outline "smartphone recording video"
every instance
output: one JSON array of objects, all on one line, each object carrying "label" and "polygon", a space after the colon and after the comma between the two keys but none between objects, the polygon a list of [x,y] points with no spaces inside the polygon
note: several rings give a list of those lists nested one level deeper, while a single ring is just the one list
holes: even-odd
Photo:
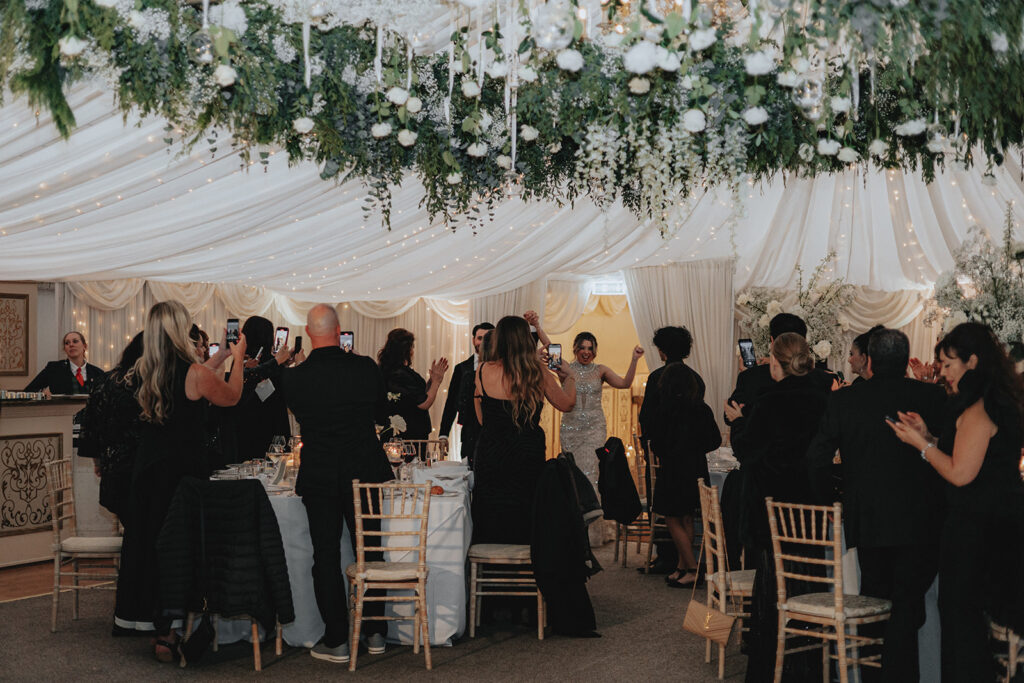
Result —
[{"label": "smartphone recording video", "polygon": [[548,364],[549,369],[554,370],[562,365],[562,348],[560,344],[553,344],[548,345],[547,349],[549,357]]},{"label": "smartphone recording video", "polygon": [[276,356],[276,355],[282,348],[287,346],[289,334],[289,327],[277,327],[276,330],[272,354]]},{"label": "smartphone recording video", "polygon": [[751,339],[740,339],[738,343],[741,356],[744,367],[749,368],[756,366],[756,357],[754,351],[753,343]]},{"label": "smartphone recording video", "polygon": [[354,350],[354,333],[351,331],[342,331],[340,335],[340,345],[343,351],[350,353]]},{"label": "smartphone recording video", "polygon": [[240,337],[240,333],[239,320],[236,318],[230,318],[227,320],[226,335],[226,342],[229,344],[234,344],[238,342]]}]

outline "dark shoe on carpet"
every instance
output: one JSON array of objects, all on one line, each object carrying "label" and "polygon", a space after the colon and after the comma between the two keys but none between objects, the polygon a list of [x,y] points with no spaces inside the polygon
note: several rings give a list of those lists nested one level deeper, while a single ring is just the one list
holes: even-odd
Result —
[{"label": "dark shoe on carpet", "polygon": [[350,661],[350,648],[347,642],[341,644],[335,647],[327,647],[322,641],[311,648],[310,653],[313,658],[334,663],[345,663]]},{"label": "dark shoe on carpet", "polygon": [[170,663],[175,661],[178,655],[178,643],[158,638],[155,640],[154,649],[154,655],[157,660],[164,663]]},{"label": "dark shoe on carpet", "polygon": [[386,647],[385,640],[383,635],[378,633],[370,634],[366,639],[366,645],[368,653],[372,655],[377,655],[385,653]]},{"label": "dark shoe on carpet", "polygon": [[644,567],[638,567],[637,570],[639,573],[660,574],[669,574],[676,568],[672,565],[658,561],[654,561],[648,565],[646,573]]}]

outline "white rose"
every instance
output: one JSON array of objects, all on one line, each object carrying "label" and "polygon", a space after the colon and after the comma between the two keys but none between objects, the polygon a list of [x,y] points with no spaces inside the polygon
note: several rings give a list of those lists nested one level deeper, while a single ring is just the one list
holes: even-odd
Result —
[{"label": "white rose", "polygon": [[222,87],[228,87],[234,84],[237,77],[237,73],[234,68],[225,64],[220,64],[215,70],[213,76],[214,80]]},{"label": "white rose", "polygon": [[639,95],[647,93],[650,89],[650,82],[645,78],[636,77],[629,81],[628,86],[631,93]]},{"label": "white rose", "polygon": [[421,110],[422,106],[422,101],[419,97],[412,96],[407,99],[405,103],[406,108],[407,112],[413,114],[417,113]]},{"label": "white rose", "polygon": [[806,162],[810,162],[813,158],[814,154],[814,147],[807,143],[802,143],[798,149],[798,154],[800,158]]},{"label": "white rose", "polygon": [[633,45],[626,53],[623,57],[623,66],[629,72],[635,74],[645,74],[654,68],[657,64],[657,46],[648,41],[644,40]]},{"label": "white rose", "polygon": [[510,156],[504,155],[498,155],[495,160],[496,165],[502,168],[507,170],[511,169],[512,165],[512,161]]},{"label": "white rose", "polygon": [[565,49],[558,53],[556,58],[556,62],[560,69],[571,72],[578,72],[584,65],[584,60],[582,55],[579,51],[572,49]]},{"label": "white rose", "polygon": [[406,129],[401,129],[397,136],[398,143],[404,147],[412,147],[416,142],[418,135],[416,132]]},{"label": "white rose", "polygon": [[793,58],[791,62],[792,69],[798,74],[802,74],[806,72],[810,69],[810,64],[809,60],[801,56]]},{"label": "white rose", "polygon": [[860,158],[859,153],[854,149],[850,147],[842,147],[837,154],[837,158],[844,163],[856,163]]},{"label": "white rose", "polygon": [[293,129],[300,134],[308,134],[314,127],[314,121],[307,117],[303,117],[293,120]]},{"label": "white rose", "polygon": [[845,113],[849,112],[852,105],[852,100],[848,97],[833,97],[830,102],[832,111],[836,113]]},{"label": "white rose", "polygon": [[783,308],[780,302],[776,300],[771,300],[768,304],[766,308],[766,314],[771,317],[778,315],[783,312]]},{"label": "white rose", "polygon": [[759,327],[764,328],[768,328],[770,323],[770,315],[764,314],[759,318],[758,323]]},{"label": "white rose", "polygon": [[529,66],[521,66],[518,71],[518,76],[519,80],[529,83],[537,80],[538,76],[536,70]]},{"label": "white rose", "polygon": [[481,93],[481,89],[475,81],[463,81],[461,88],[464,97],[471,99],[479,97]]},{"label": "white rose", "polygon": [[768,119],[768,113],[762,106],[747,108],[743,113],[744,120],[751,126],[757,126],[765,123]]},{"label": "white rose", "polygon": [[548,152],[551,154],[557,154],[562,148],[562,143],[559,141],[548,146]]},{"label": "white rose", "polygon": [[792,88],[796,86],[800,79],[799,75],[794,71],[788,70],[777,74],[777,81],[780,86]]},{"label": "white rose", "polygon": [[990,36],[991,45],[994,52],[999,53],[1004,53],[1008,51],[1009,46],[1008,39],[1005,33],[1001,32],[993,32]]},{"label": "white rose", "polygon": [[874,156],[881,157],[885,156],[887,153],[889,148],[889,144],[879,139],[875,139],[870,144],[868,148],[869,153]]},{"label": "white rose", "polygon": [[391,134],[392,130],[390,123],[382,122],[373,125],[371,129],[371,135],[375,138],[385,138]]},{"label": "white rose", "polygon": [[668,72],[675,72],[681,67],[681,61],[676,53],[659,47],[658,67],[663,71]]},{"label": "white rose", "polygon": [[451,185],[456,185],[461,183],[462,179],[461,174],[457,172],[453,172],[446,176],[446,182]]},{"label": "white rose", "polygon": [[476,142],[469,145],[466,150],[467,155],[478,158],[486,155],[488,148],[486,144],[482,142]]},{"label": "white rose", "polygon": [[460,60],[454,60],[450,66],[451,71],[455,72],[460,74],[464,72],[463,66]]},{"label": "white rose", "polygon": [[75,57],[82,53],[88,45],[87,41],[82,40],[73,35],[69,35],[59,39],[58,43],[60,53],[69,57]]},{"label": "white rose", "polygon": [[693,88],[694,84],[693,78],[689,75],[685,75],[680,82],[680,86],[685,90],[689,90]]},{"label": "white rose", "polygon": [[520,129],[520,137],[525,141],[532,141],[536,139],[539,135],[539,131],[535,128],[531,126],[527,125],[522,125]]},{"label": "white rose", "polygon": [[739,294],[736,300],[736,304],[739,306],[746,306],[750,301],[750,297],[746,292]]},{"label": "white rose", "polygon": [[487,69],[487,73],[489,77],[496,79],[504,78],[508,74],[509,68],[508,63],[504,61],[494,61]]},{"label": "white rose", "polygon": [[699,51],[706,49],[715,43],[717,39],[716,30],[712,27],[695,31],[690,37],[689,44],[692,50]]},{"label": "white rose", "polygon": [[481,130],[485,131],[490,128],[493,122],[493,118],[486,111],[482,111],[481,114],[479,124]]},{"label": "white rose", "polygon": [[685,129],[692,133],[697,133],[703,131],[706,127],[706,116],[704,112],[698,109],[688,109],[683,115],[682,122]]},{"label": "white rose", "polygon": [[851,326],[851,321],[845,315],[839,314],[837,318],[837,321],[842,331],[848,331]]},{"label": "white rose", "polygon": [[387,93],[386,96],[389,101],[399,107],[406,103],[409,99],[409,95],[408,91],[400,87],[396,86],[390,89]]},{"label": "white rose", "polygon": [[747,74],[756,76],[771,73],[775,68],[775,62],[765,51],[759,51],[750,54],[744,57],[744,61],[745,69]]},{"label": "white rose", "polygon": [[838,152],[841,146],[838,141],[823,138],[818,140],[817,149],[818,154],[825,156],[835,156]]},{"label": "white rose", "polygon": [[404,418],[400,415],[393,415],[389,417],[390,427],[394,434],[403,433],[407,430],[407,424]]},{"label": "white rose", "polygon": [[924,118],[917,118],[897,125],[895,129],[896,134],[902,136],[915,136],[921,134],[926,130],[927,126],[926,122]]},{"label": "white rose", "polygon": [[821,340],[812,347],[812,350],[817,357],[821,360],[827,359],[831,354],[832,348],[831,343],[827,340]]}]

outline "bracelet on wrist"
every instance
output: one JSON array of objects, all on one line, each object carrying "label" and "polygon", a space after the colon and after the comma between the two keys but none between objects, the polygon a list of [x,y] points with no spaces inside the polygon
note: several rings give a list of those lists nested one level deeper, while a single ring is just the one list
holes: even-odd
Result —
[{"label": "bracelet on wrist", "polygon": [[920,454],[921,459],[928,463],[927,452],[931,449],[936,447],[936,444],[933,442],[929,442],[921,449]]}]

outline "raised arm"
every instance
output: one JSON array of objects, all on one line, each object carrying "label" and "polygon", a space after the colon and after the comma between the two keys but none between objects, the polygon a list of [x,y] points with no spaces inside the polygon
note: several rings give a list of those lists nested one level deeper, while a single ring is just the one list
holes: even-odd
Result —
[{"label": "raised arm", "polygon": [[433,404],[438,392],[441,382],[448,367],[448,362],[446,358],[442,358],[433,362],[430,369],[426,400],[416,406],[421,410],[428,410]]},{"label": "raised arm", "polygon": [[630,387],[634,379],[639,358],[643,356],[644,352],[643,348],[639,345],[634,348],[628,370],[625,377],[620,377],[616,373],[606,366],[602,365],[600,367],[602,379],[611,386],[618,389],[625,389]]},{"label": "raised arm", "polygon": [[193,400],[204,397],[214,405],[222,407],[235,406],[241,397],[244,373],[242,367],[245,355],[246,343],[244,334],[241,334],[237,344],[231,346],[230,350],[234,361],[233,367],[238,369],[225,381],[208,368],[197,363],[192,365],[186,379],[186,394]]},{"label": "raised arm", "polygon": [[539,316],[535,311],[529,310],[523,314],[524,319],[526,319],[528,323],[534,327],[538,338],[542,345],[546,347],[551,344],[551,340],[541,326]]}]

